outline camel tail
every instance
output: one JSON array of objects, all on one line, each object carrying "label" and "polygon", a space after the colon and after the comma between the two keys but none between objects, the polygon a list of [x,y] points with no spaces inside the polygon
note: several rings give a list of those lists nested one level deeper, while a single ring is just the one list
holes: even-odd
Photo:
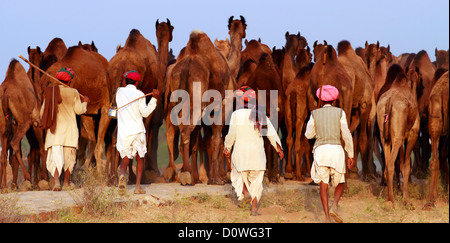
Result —
[{"label": "camel tail", "polygon": [[386,142],[389,142],[390,140],[390,125],[392,105],[391,101],[389,99],[385,106],[385,110],[383,128],[383,136]]}]

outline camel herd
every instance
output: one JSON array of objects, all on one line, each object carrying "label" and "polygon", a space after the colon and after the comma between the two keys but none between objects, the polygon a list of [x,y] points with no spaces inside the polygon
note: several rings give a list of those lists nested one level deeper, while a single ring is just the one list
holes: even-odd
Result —
[{"label": "camel herd", "polygon": [[[381,176],[376,173],[375,156],[379,160],[384,174],[380,180],[388,185],[388,200],[394,201],[394,184],[403,185],[403,200],[407,201],[411,173],[418,177],[430,176],[430,186],[426,206],[433,206],[437,196],[438,177],[442,179],[448,191],[448,157],[449,51],[435,49],[436,62],[431,62],[427,52],[406,53],[396,57],[390,51],[390,46],[384,47],[377,42],[354,49],[349,41],[344,40],[338,43],[336,49],[325,41],[321,43],[315,41],[311,50],[304,35],[285,33],[286,43],[282,49],[271,48],[259,40],[245,40],[247,24],[244,17],[236,18],[231,16],[228,21],[229,39],[212,41],[207,34],[199,30],[192,32],[186,45],[175,58],[169,46],[174,28],[168,18],[166,22],[156,21],[156,47],[136,29],[131,30],[124,46],[118,46],[116,53],[109,61],[100,54],[94,42],[67,47],[62,39],[54,38],[45,49],[28,47],[28,60],[52,76],[62,67],[71,67],[76,74],[70,85],[91,99],[86,114],[79,116],[80,136],[76,168],[96,167],[98,172],[107,174],[115,184],[119,157],[115,145],[117,122],[107,115],[109,108],[115,105],[115,90],[125,84],[121,74],[134,69],[143,77],[138,88],[147,94],[156,88],[163,94],[155,111],[144,121],[147,131],[148,152],[145,158],[144,183],[151,183],[156,177],[191,185],[198,183],[223,184],[229,181],[227,174],[231,169],[229,158],[223,156],[223,140],[228,128],[225,122],[206,125],[198,121],[219,113],[224,122],[230,115],[233,100],[224,99],[217,103],[213,100],[195,105],[191,99],[180,103],[189,106],[188,112],[178,114],[178,119],[190,119],[185,123],[173,123],[170,116],[179,103],[171,101],[171,95],[178,90],[183,90],[192,96],[196,92],[217,91],[223,98],[227,90],[233,91],[246,84],[255,90],[278,91],[277,105],[267,105],[267,113],[270,119],[276,117],[286,156],[282,162],[266,142],[267,164],[266,178],[275,183],[281,178],[303,181],[308,177],[312,160],[312,142],[305,139],[304,130],[311,111],[321,105],[314,93],[322,85],[334,85],[340,92],[336,105],[344,109],[350,129],[354,137],[355,151],[360,156],[362,168],[355,168],[346,175],[364,180],[374,180]],[[20,165],[25,179],[36,183],[41,180],[50,180],[45,167],[46,153],[43,148],[45,131],[39,127],[39,114],[43,91],[48,85],[54,85],[54,81],[31,66],[28,71],[14,58],[9,66],[4,80],[0,87],[0,133],[2,149],[0,160],[0,188],[6,187],[6,171],[8,160],[13,170],[13,186],[17,185],[17,173]],[[170,164],[160,173],[157,161],[159,128],[165,123],[167,128],[166,137]],[[21,142],[25,135],[29,142],[28,169],[24,166],[21,150]],[[175,162],[180,153],[183,161],[182,168],[177,170]],[[201,90],[194,89],[193,82],[201,82]],[[214,106],[213,112],[204,112],[207,106]],[[132,184],[136,177],[131,172],[129,180]],[[197,155],[201,161],[197,165]]]}]

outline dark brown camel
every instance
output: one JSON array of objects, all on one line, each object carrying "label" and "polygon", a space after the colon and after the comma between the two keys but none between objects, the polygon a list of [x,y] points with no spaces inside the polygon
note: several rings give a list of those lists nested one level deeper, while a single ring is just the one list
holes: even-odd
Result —
[{"label": "dark brown camel", "polygon": [[370,180],[376,178],[376,168],[370,156],[372,153],[373,144],[372,144],[375,125],[376,106],[374,94],[372,85],[373,81],[365,62],[357,55],[348,41],[345,40],[338,43],[338,60],[346,71],[352,81],[353,91],[352,113],[351,122],[349,127],[351,132],[357,131],[356,136],[354,136],[355,152],[356,155],[358,146],[361,154],[362,162],[362,170],[364,180]]},{"label": "dark brown camel", "polygon": [[427,197],[427,204],[425,205],[425,209],[432,207],[434,207],[434,203],[437,197],[437,189],[439,169],[441,166],[441,177],[447,185],[447,194],[449,189],[449,180],[448,157],[446,142],[448,146],[449,128],[449,73],[448,71],[440,77],[434,86],[430,94],[427,113],[428,113],[428,130],[431,140],[431,155],[430,168],[431,176],[428,196]]},{"label": "dark brown camel", "polygon": [[415,156],[415,164],[417,164],[417,168],[415,168],[415,175],[421,178],[425,177],[428,164],[431,154],[431,147],[429,141],[430,138],[428,133],[427,124],[427,117],[426,106],[428,101],[429,95],[433,86],[433,80],[436,70],[435,66],[432,63],[426,51],[422,50],[417,53],[411,61],[409,65],[408,70],[416,70],[420,77],[416,92],[418,102],[419,114],[421,118],[420,132],[418,141],[414,150]]},{"label": "dark brown camel", "polygon": [[[311,152],[310,154],[311,147],[308,141],[304,135],[305,125],[305,121],[309,115],[308,97],[309,81],[313,64],[311,63],[304,66],[300,70],[294,79],[287,88],[286,92],[285,119],[287,130],[287,135],[286,139],[288,151],[287,152],[287,162],[285,172],[285,178],[293,178],[292,146],[294,145],[295,163],[295,178],[298,180],[304,180],[304,175],[308,173],[309,174],[311,163]],[[304,155],[305,157],[306,172],[305,170],[302,174],[302,166],[301,162]]]},{"label": "dark brown camel", "polygon": [[[5,79],[0,87],[1,100],[0,121],[0,131],[2,148],[1,161],[0,181],[2,186],[6,187],[6,174],[7,152],[10,145],[20,165],[24,175],[24,180],[31,180],[30,174],[26,169],[23,162],[20,143],[23,138],[32,125],[37,128],[39,121],[39,104],[31,81],[28,77],[26,72],[22,65],[17,60],[13,59],[8,68]],[[37,138],[39,142],[40,155],[43,163],[42,168],[45,168],[46,155],[44,151],[44,146],[42,130],[34,129]],[[41,178],[47,179],[46,170],[41,170]],[[13,183],[17,183],[17,172],[14,172]],[[13,133],[8,145],[8,131]],[[13,129],[13,118],[15,124]]]},{"label": "dark brown camel", "polygon": [[[411,153],[414,145],[418,137],[420,122],[417,101],[414,94],[415,88],[415,82],[404,73],[400,67],[400,71],[397,75],[389,90],[388,90],[381,95],[377,104],[377,121],[379,125],[381,141],[385,155],[386,167],[384,174],[388,183],[388,200],[394,203],[393,183],[395,164],[398,155],[400,158],[400,168],[403,178],[403,199],[406,203],[409,197],[408,190],[408,185],[411,166]],[[407,145],[404,151],[403,146],[407,140]]]},{"label": "dark brown camel", "polygon": [[[278,124],[275,129],[279,128],[283,119],[284,119],[285,109],[284,105],[286,98],[284,90],[282,86],[281,77],[280,73],[277,67],[273,62],[271,55],[266,53],[263,53],[260,58],[257,66],[249,78],[246,84],[255,90],[258,95],[257,100],[257,104],[266,106],[267,108],[266,114],[273,124]],[[267,161],[267,168],[266,175],[270,181],[277,182],[279,181],[279,170],[277,154],[266,139],[264,139],[264,143]],[[277,98],[271,96],[271,91],[275,91],[279,94]],[[259,97],[259,91],[265,91],[265,97]],[[262,99],[265,99],[265,103]],[[276,116],[277,120],[274,120]]]},{"label": "dark brown camel", "polygon": [[[186,47],[182,58],[177,60],[175,64],[169,68],[167,75],[167,81],[165,95],[167,102],[165,107],[166,113],[167,139],[170,159],[169,165],[164,174],[166,179],[172,179],[175,168],[173,157],[174,153],[174,143],[177,130],[180,132],[180,149],[183,160],[183,166],[181,170],[180,179],[181,184],[194,184],[198,181],[196,164],[190,165],[190,143],[195,143],[193,133],[203,116],[204,109],[212,103],[210,102],[192,102],[195,97],[202,96],[206,90],[213,90],[218,91],[222,98],[225,97],[225,85],[235,82],[231,76],[227,61],[217,50],[207,35],[200,31],[193,31]],[[224,167],[218,165],[219,154],[223,124],[211,123],[212,132],[211,143],[211,153],[209,177],[209,184],[223,184],[220,174],[225,172],[219,170]],[[176,104],[181,89],[188,96],[178,104]],[[194,90],[194,82],[200,82],[201,87]],[[222,100],[217,106],[218,109],[222,105]],[[181,106],[183,108],[180,113],[180,109],[174,110]]]},{"label": "dark brown camel", "polygon": [[[108,114],[110,99],[107,87],[108,87],[106,74],[108,66],[107,60],[102,56],[95,52],[86,50],[78,46],[73,46],[68,49],[66,55],[60,60],[51,66],[46,72],[55,77],[56,72],[62,67],[71,67],[75,73],[74,78],[71,82],[70,86],[78,90],[80,94],[89,97],[90,101],[87,107],[86,113],[81,116],[82,125],[88,134],[89,146],[88,154],[85,161],[81,161],[81,163],[77,164],[77,168],[84,165],[89,168],[93,154],[95,157],[98,172],[102,172],[105,165],[102,165],[104,140],[105,134],[110,121]],[[41,81],[41,86],[44,87],[56,82],[46,76],[42,76]],[[93,116],[100,113],[100,118],[97,135],[95,133],[95,126]]]}]

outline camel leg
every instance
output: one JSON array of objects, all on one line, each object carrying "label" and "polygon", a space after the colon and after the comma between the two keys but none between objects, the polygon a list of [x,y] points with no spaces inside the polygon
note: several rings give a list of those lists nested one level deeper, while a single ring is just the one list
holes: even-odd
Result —
[{"label": "camel leg", "polygon": [[176,142],[177,139],[174,137],[179,136],[177,132],[178,128],[173,125],[169,117],[169,120],[166,120],[166,129],[167,127],[166,136],[167,144],[169,156],[169,164],[167,168],[165,170],[163,174],[166,181],[168,181],[172,180],[174,176],[176,171],[176,167],[174,162],[175,160],[175,154],[174,147],[179,145]]},{"label": "camel leg", "polygon": [[414,128],[409,131],[407,139],[407,144],[405,154],[404,165],[400,168],[402,168],[403,182],[403,200],[405,200],[405,203],[409,198],[408,187],[409,179],[411,172],[411,156],[413,148],[418,137],[418,131],[413,131],[415,130]]},{"label": "camel leg", "polygon": [[86,149],[88,145],[88,135],[86,130],[84,126],[81,123],[80,130],[80,134],[78,147],[77,152],[77,165],[76,163],[77,168],[80,168],[84,166],[86,159]]},{"label": "camel leg", "polygon": [[108,108],[104,107],[101,110],[101,116],[99,124],[98,132],[97,141],[95,148],[95,157],[97,165],[97,169],[98,173],[102,173],[104,171],[103,168],[106,165],[103,165],[104,144],[104,140],[106,132],[112,118],[108,116]]},{"label": "camel leg", "polygon": [[43,130],[37,127],[33,126],[33,130],[37,141],[39,146],[40,159],[41,163],[40,170],[40,179],[43,180],[48,180],[48,175],[46,166],[47,152],[45,151],[44,134]]},{"label": "camel leg", "polygon": [[[95,137],[95,128],[94,121],[92,116],[82,115],[81,114],[81,118],[82,124],[88,136],[88,153],[85,160],[84,166],[89,169],[92,158],[94,154],[96,138]],[[99,163],[99,161],[96,162]]]},{"label": "camel leg", "polygon": [[222,125],[213,124],[212,128],[213,132],[211,139],[211,150],[210,171],[210,175],[209,184],[222,184],[224,183],[220,178],[218,174],[218,158],[220,146],[221,138],[220,139],[222,129]]},{"label": "camel leg", "polygon": [[389,160],[387,164],[388,178],[388,200],[392,202],[394,202],[395,201],[393,189],[393,179],[395,171],[395,163],[398,153],[400,149],[404,142],[400,139],[393,139],[392,144],[392,146],[389,157]]},{"label": "camel leg", "polygon": [[189,153],[191,134],[194,129],[195,129],[195,125],[185,125],[181,124],[180,127],[181,139],[180,143],[181,153],[183,161],[183,165],[180,176],[180,181],[182,185],[186,185],[189,184],[193,185],[194,181],[192,177],[192,169],[190,163],[190,158]]},{"label": "camel leg", "polygon": [[[292,165],[293,164],[292,159],[292,151],[294,143],[293,132],[293,123],[294,117],[292,114],[291,104],[290,100],[292,95],[288,95],[286,99],[285,111],[286,115],[285,120],[287,132],[286,142],[287,144],[287,151],[286,156],[287,160],[286,164],[284,177],[287,179],[291,179],[294,177]],[[296,131],[299,131],[297,125],[296,127]],[[297,159],[296,161],[297,165],[299,162]],[[298,171],[298,165],[296,168],[297,168]],[[296,178],[299,179],[299,177]]]},{"label": "camel leg", "polygon": [[22,124],[18,125],[17,129],[15,129],[15,133],[11,141],[11,146],[15,153],[20,166],[21,166],[24,175],[24,179],[26,180],[30,180],[31,178],[30,174],[29,174],[24,165],[21,154],[20,145],[22,138],[25,136],[26,132],[31,125],[31,121],[24,124]]},{"label": "camel leg", "polygon": [[7,145],[8,140],[7,136],[4,134],[0,134],[1,135],[0,137],[1,141],[0,142],[2,146],[1,152],[0,163],[0,188],[6,188],[6,178],[7,172],[6,174],[7,163],[7,159],[8,143]]}]

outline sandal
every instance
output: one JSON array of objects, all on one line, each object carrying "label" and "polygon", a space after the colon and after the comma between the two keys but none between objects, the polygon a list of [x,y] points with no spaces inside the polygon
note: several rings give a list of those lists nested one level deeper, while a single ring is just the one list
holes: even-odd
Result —
[{"label": "sandal", "polygon": [[331,208],[330,211],[330,216],[332,216],[335,221],[335,222],[339,223],[343,223],[343,219],[339,216],[335,210],[335,208]]},{"label": "sandal", "polygon": [[120,195],[124,195],[126,190],[126,179],[124,175],[120,175],[119,178],[119,186],[118,184],[119,193]]},{"label": "sandal", "polygon": [[135,194],[146,194],[146,191],[139,187],[140,188],[135,188],[134,193]]}]

